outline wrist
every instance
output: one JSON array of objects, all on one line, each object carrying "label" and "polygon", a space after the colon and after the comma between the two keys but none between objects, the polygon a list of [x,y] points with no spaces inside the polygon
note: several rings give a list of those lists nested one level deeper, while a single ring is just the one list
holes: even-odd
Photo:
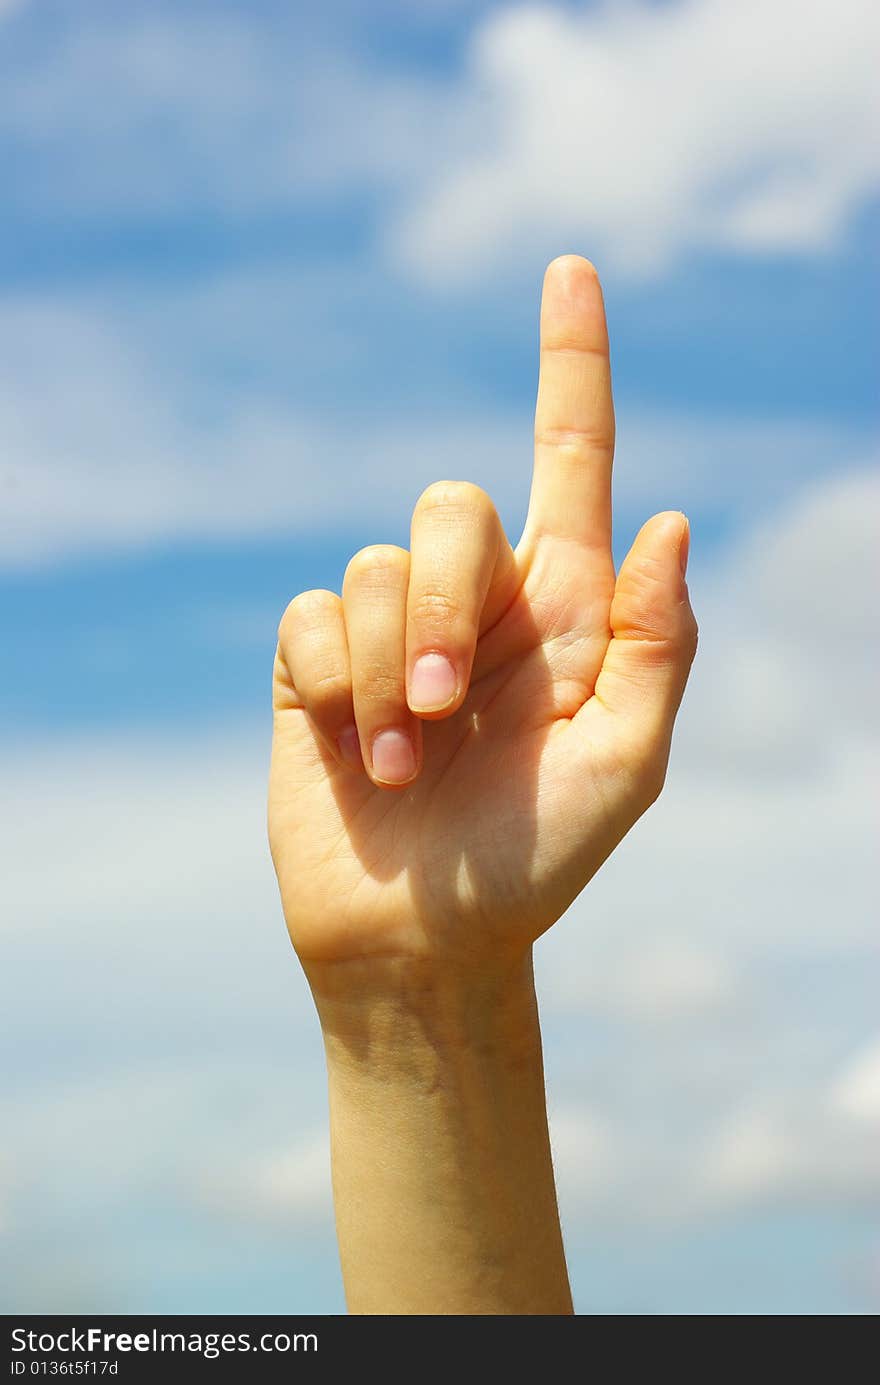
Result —
[{"label": "wrist", "polygon": [[330,1069],[370,1067],[372,1072],[429,1079],[438,1058],[465,1057],[514,1063],[530,1059],[541,1047],[531,948],[514,955],[477,967],[420,958],[372,958],[309,968],[307,974],[321,1025]]},{"label": "wrist", "polygon": [[309,975],[321,1019],[327,1056],[334,1197],[344,1280],[350,1310],[357,1313],[571,1313],[571,1304],[556,1203],[546,1117],[540,1035],[530,950],[487,968],[463,968],[399,959]]}]

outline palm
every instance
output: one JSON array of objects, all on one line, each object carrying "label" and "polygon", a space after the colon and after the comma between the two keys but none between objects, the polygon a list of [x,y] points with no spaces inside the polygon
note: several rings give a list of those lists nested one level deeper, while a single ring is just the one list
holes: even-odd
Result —
[{"label": "palm", "polygon": [[[492,631],[478,641],[473,677],[464,704],[452,717],[425,727],[423,771],[406,792],[390,795],[339,767],[317,742],[301,709],[282,711],[275,745],[270,810],[279,876],[294,882],[295,914],[289,921],[302,956],[341,955],[353,933],[377,947],[457,949],[479,941],[492,949],[512,933],[536,937],[565,909],[626,829],[623,802],[609,823],[607,773],[613,754],[599,704],[594,705],[595,735],[586,754],[570,734],[569,721],[590,697],[609,638],[607,619],[613,574],[597,574],[598,599],[591,606],[605,616],[594,630],[565,631],[566,611],[546,605],[537,564],[531,562],[516,600]],[[326,900],[335,901],[329,921]]]},{"label": "palm", "polygon": [[681,540],[681,516],[645,526],[616,582],[610,548],[610,468],[613,419],[601,297],[592,279],[585,286],[587,313],[576,320],[585,340],[553,345],[552,331],[572,326],[545,292],[541,377],[536,425],[536,463],[528,521],[515,553],[510,548],[504,595],[487,596],[466,695],[453,714],[423,722],[423,763],[417,779],[393,794],[337,762],[316,734],[306,709],[286,702],[276,666],[275,723],[269,806],[270,837],[288,924],[301,958],[318,962],[368,955],[467,954],[530,942],[557,919],[659,790],[672,724],[693,652],[692,619],[670,534]]}]

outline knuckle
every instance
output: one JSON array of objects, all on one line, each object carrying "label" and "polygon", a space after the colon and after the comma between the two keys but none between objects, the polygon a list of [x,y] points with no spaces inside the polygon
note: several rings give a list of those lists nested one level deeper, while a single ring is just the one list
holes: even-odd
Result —
[{"label": "knuckle", "polygon": [[345,571],[344,584],[349,584],[353,581],[380,581],[389,576],[399,574],[407,565],[409,556],[406,550],[392,544],[375,544],[364,547],[352,556]]},{"label": "knuckle", "polygon": [[335,612],[340,598],[334,593],[323,589],[312,589],[300,593],[290,601],[281,618],[278,629],[279,642],[283,644],[289,642],[297,632],[322,622]]},{"label": "knuckle", "polygon": [[536,445],[554,449],[555,453],[562,458],[570,458],[575,461],[580,460],[583,456],[595,454],[613,456],[615,448],[615,432],[612,424],[576,428],[540,423],[535,425],[534,440]]},{"label": "knuckle", "polygon": [[688,612],[682,620],[669,642],[673,656],[685,660],[689,665],[695,657],[699,638],[699,630],[695,619],[692,613]]},{"label": "knuckle", "polygon": [[405,701],[405,693],[402,672],[396,673],[385,666],[368,666],[359,673],[357,688],[357,694],[359,702],[379,705],[398,704],[402,705]]},{"label": "knuckle", "polygon": [[644,741],[637,751],[633,764],[633,780],[638,800],[643,811],[657,801],[661,794],[665,785],[668,766],[668,748],[654,739]]},{"label": "knuckle", "polygon": [[689,645],[692,661],[698,651],[700,635],[699,624],[691,612],[691,623],[689,633]]},{"label": "knuckle", "polygon": [[478,485],[470,481],[439,480],[430,484],[422,493],[416,505],[416,513],[425,513],[451,511],[475,510],[482,514],[489,514],[494,508],[493,503],[487,493]]},{"label": "knuckle", "polygon": [[422,590],[411,597],[409,617],[413,623],[420,626],[439,626],[448,627],[459,621],[462,615],[462,605],[450,593],[436,590]]},{"label": "knuckle", "polygon": [[591,458],[609,463],[614,460],[614,434],[587,428],[551,428],[541,427],[535,429],[535,447],[549,447],[560,464],[582,463]]},{"label": "knuckle", "polygon": [[310,712],[316,712],[319,716],[343,711],[351,701],[352,692],[350,679],[344,671],[334,669],[315,672],[302,690]]}]

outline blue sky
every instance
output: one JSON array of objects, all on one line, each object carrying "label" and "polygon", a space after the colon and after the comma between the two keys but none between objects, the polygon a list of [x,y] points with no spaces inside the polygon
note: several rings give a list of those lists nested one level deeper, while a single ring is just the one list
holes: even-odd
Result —
[{"label": "blue sky", "polygon": [[702,638],[664,795],[538,951],[556,1159],[577,1304],[581,1312],[866,1312],[879,1302],[880,1244],[875,1148],[880,1107],[875,934],[868,910],[877,757],[872,588],[878,511],[876,368],[880,164],[873,139],[878,29],[875,5],[705,0],[620,4],[333,3],[0,3],[0,612],[5,990],[0,1025],[12,1056],[3,1102],[10,1142],[0,1161],[0,1227],[16,1277],[2,1290],[9,1310],[340,1311],[325,1167],[323,1069],[317,1028],[281,923],[263,832],[269,674],[278,616],[301,588],[339,585],[350,553],[370,541],[406,542],[412,504],[429,480],[463,476],[487,486],[515,543],[528,499],[539,283],[548,258],[571,249],[591,256],[604,275],[620,431],[615,480],[617,557],[650,512],[681,507],[692,519],[692,592]]}]

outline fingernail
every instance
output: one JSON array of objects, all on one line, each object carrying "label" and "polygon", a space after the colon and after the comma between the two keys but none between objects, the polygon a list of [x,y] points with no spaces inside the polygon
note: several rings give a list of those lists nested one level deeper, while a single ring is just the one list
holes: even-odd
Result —
[{"label": "fingernail", "polygon": [[373,773],[376,778],[390,784],[402,784],[411,779],[416,773],[416,758],[412,742],[407,734],[397,729],[389,729],[378,733],[374,738],[372,744],[372,763]]},{"label": "fingernail", "polygon": [[410,706],[413,710],[425,711],[442,709],[453,700],[457,689],[457,679],[455,671],[449,660],[441,653],[433,652],[423,655],[415,661],[411,677]]},{"label": "fingernail", "polygon": [[341,757],[347,765],[355,769],[363,769],[363,761],[357,729],[355,725],[351,724],[340,733],[337,739],[337,743]]},{"label": "fingernail", "polygon": [[682,579],[686,576],[688,563],[690,536],[689,520],[684,516],[685,521],[679,548],[679,556]]}]

